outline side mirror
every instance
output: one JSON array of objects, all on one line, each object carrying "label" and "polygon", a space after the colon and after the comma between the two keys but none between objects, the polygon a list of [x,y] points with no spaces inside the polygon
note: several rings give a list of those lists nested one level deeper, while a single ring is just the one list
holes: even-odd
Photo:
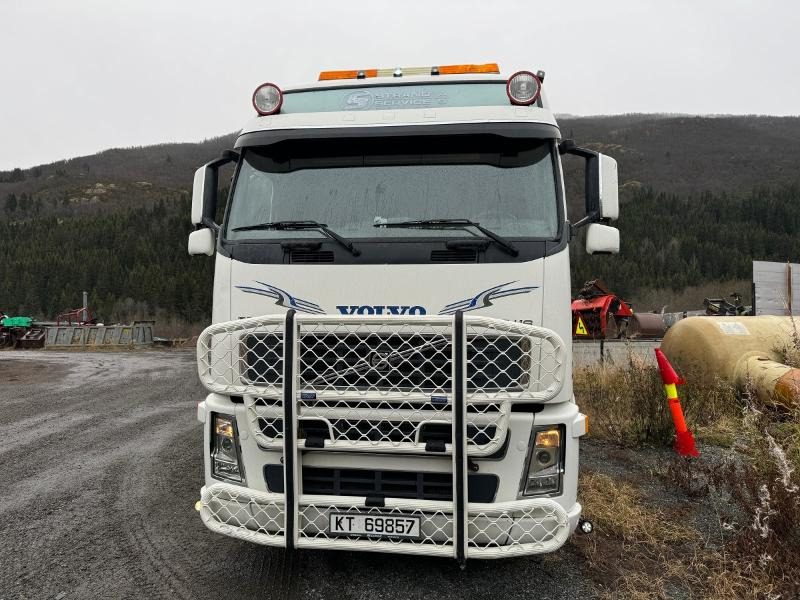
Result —
[{"label": "side mirror", "polygon": [[191,222],[195,225],[202,225],[218,231],[219,226],[215,221],[217,206],[218,175],[220,167],[230,162],[237,161],[239,157],[238,153],[229,150],[224,152],[221,157],[202,166],[195,172],[193,185],[191,215]]},{"label": "side mirror", "polygon": [[617,164],[616,160],[606,155],[599,154],[599,176],[600,180],[598,186],[599,194],[599,198],[598,202],[601,219],[605,219],[616,220],[619,215],[619,193]]},{"label": "side mirror", "polygon": [[190,233],[188,240],[188,253],[191,255],[203,255],[212,256],[215,251],[215,235],[211,228],[202,228]]},{"label": "side mirror", "polygon": [[618,184],[617,162],[613,158],[594,151],[576,146],[572,140],[564,140],[559,146],[560,153],[579,156],[585,159],[585,197],[586,215],[572,226],[573,230],[588,224],[617,219],[619,215]]},{"label": "side mirror", "polygon": [[617,228],[595,223],[588,225],[586,236],[586,250],[588,254],[618,254],[620,246],[620,236]]}]

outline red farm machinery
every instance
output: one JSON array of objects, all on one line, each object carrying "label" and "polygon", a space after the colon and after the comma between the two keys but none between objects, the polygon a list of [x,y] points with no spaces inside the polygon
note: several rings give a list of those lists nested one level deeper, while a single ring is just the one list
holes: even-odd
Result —
[{"label": "red farm machinery", "polygon": [[635,314],[631,305],[612,292],[599,279],[586,282],[578,294],[578,298],[572,301],[573,338],[577,340],[584,339],[614,339],[661,338],[665,331],[664,319],[660,314],[650,313]]}]

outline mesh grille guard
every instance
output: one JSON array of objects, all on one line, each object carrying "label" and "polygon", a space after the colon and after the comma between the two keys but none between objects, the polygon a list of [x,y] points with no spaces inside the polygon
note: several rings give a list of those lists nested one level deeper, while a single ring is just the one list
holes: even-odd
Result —
[{"label": "mesh grille guard", "polygon": [[[452,452],[453,438],[448,433],[453,419],[454,386],[453,379],[454,316],[342,316],[294,314],[291,332],[293,339],[292,364],[285,365],[285,318],[282,314],[216,324],[205,330],[198,340],[198,369],[202,382],[210,391],[244,396],[250,430],[260,447],[280,449],[284,440],[284,400],[286,372],[293,372],[293,395],[299,424],[297,445],[345,451]],[[546,402],[558,395],[564,379],[564,352],[562,339],[547,329],[484,317],[463,316],[465,397],[466,409],[466,450],[470,456],[486,456],[498,451],[504,442],[513,402]]]},{"label": "mesh grille guard", "polygon": [[[296,314],[294,329],[299,342],[296,356],[297,390],[307,396],[349,398],[427,399],[452,392],[452,372],[453,316],[376,316],[304,315]],[[491,318],[465,315],[467,393],[475,400],[492,399],[546,403],[557,395],[563,382],[565,353],[563,341],[555,332],[544,328]],[[268,315],[214,324],[202,332],[197,343],[198,372],[203,385],[212,392],[280,398],[284,384],[284,315]]]},{"label": "mesh grille guard", "polygon": [[[250,427],[258,443],[282,451],[284,493],[268,493],[220,483],[204,489],[199,512],[208,528],[242,539],[289,548],[327,548],[449,555],[463,565],[469,556],[488,558],[546,552],[561,547],[569,534],[567,513],[556,501],[542,498],[494,504],[469,501],[467,469],[468,456],[494,453],[504,442],[512,402],[548,402],[561,390],[565,370],[563,341],[552,331],[522,324],[458,313],[443,317],[297,315],[293,309],[285,315],[261,317],[211,325],[197,339],[198,374],[209,391],[244,396]],[[386,452],[449,452],[452,462],[449,500],[335,496],[303,492],[304,449]],[[386,534],[363,536],[331,532],[330,514],[407,516],[419,524],[419,535],[409,540]],[[345,355],[366,340],[370,352],[381,352],[379,344],[390,341],[388,354],[355,353],[343,367],[337,366],[339,342]],[[430,425],[439,427],[437,444],[421,440],[420,432]],[[313,445],[309,446],[308,431],[316,431]],[[391,378],[383,370],[396,370]],[[320,433],[329,425],[327,438]],[[424,486],[413,491],[424,495]],[[310,367],[314,376],[303,375]],[[331,369],[341,374],[329,377]],[[333,485],[343,485],[341,476]]]}]

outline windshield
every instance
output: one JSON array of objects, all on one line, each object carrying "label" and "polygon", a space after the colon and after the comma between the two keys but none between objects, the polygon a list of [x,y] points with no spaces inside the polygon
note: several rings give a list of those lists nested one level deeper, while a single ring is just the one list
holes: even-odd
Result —
[{"label": "windshield", "polygon": [[556,180],[550,140],[506,138],[493,135],[452,136],[314,140],[293,140],[246,150],[237,177],[226,228],[227,240],[322,238],[321,232],[312,229],[296,230],[269,229],[233,231],[238,228],[274,222],[310,220],[325,224],[339,235],[352,239],[482,236],[473,227],[388,228],[375,225],[412,220],[441,219],[468,219],[504,237],[554,239],[558,232]]}]

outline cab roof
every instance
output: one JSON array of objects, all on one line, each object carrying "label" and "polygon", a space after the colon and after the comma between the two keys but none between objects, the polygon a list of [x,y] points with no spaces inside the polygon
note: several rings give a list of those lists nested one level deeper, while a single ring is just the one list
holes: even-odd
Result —
[{"label": "cab roof", "polygon": [[[314,135],[311,130],[335,129],[355,134],[354,129],[367,129],[380,128],[386,135],[390,134],[389,128],[399,128],[413,126],[414,130],[427,125],[457,125],[462,130],[468,130],[471,125],[504,124],[506,130],[512,123],[528,123],[544,125],[550,132],[546,137],[560,138],[558,127],[543,90],[537,106],[520,106],[498,102],[492,105],[470,106],[442,106],[394,109],[334,110],[282,113],[255,117],[246,124],[240,135],[252,139],[255,133],[279,132],[289,130],[304,130],[309,137]],[[286,86],[280,89],[288,100],[295,94],[312,93],[327,90],[367,90],[374,88],[435,87],[460,84],[505,84],[511,74],[475,72],[443,75],[419,74],[396,76],[374,76],[362,78],[350,78],[328,79],[309,83]],[[240,137],[237,146],[252,145]]]}]

